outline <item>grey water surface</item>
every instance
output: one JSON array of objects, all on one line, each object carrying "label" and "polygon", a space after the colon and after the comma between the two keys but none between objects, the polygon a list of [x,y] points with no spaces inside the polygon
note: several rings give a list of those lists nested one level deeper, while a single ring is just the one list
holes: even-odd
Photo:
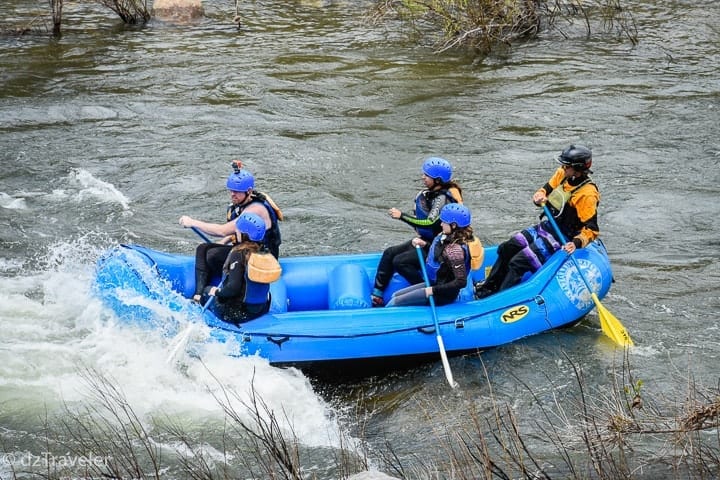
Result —
[{"label": "grey water surface", "polygon": [[[636,343],[627,358],[646,391],[682,401],[689,377],[703,385],[716,385],[720,338],[720,128],[720,7],[716,1],[628,1],[638,28],[637,46],[616,33],[597,30],[588,38],[581,25],[563,26],[565,35],[549,31],[478,62],[459,53],[434,54],[430,48],[414,44],[399,23],[373,24],[367,21],[367,2],[242,1],[243,28],[236,29],[232,2],[206,1],[204,19],[183,26],[155,21],[143,27],[125,27],[111,11],[83,1],[67,4],[62,38],[0,36],[0,435],[4,451],[19,455],[32,449],[30,438],[42,437],[44,415],[62,412],[62,403],[92,402],[82,369],[97,369],[113,377],[143,417],[161,412],[186,420],[190,429],[222,417],[210,394],[216,381],[245,393],[256,370],[256,385],[274,408],[288,410],[300,442],[310,447],[337,447],[334,429],[357,436],[357,422],[349,414],[361,394],[367,398],[364,433],[370,445],[380,450],[388,440],[401,457],[441,460],[432,432],[466,424],[469,410],[491,415],[491,400],[509,404],[531,433],[538,402],[575,388],[574,365],[582,369],[589,387],[611,386],[623,356],[602,333],[595,313],[571,329],[544,334],[472,356],[450,359],[461,392],[449,391],[440,362],[342,386],[313,385],[299,372],[277,371],[258,360],[228,359],[219,354],[181,372],[166,366],[164,340],[125,330],[92,295],[93,264],[107,247],[130,242],[189,255],[199,239],[177,224],[181,214],[221,222],[228,197],[223,185],[232,159],[241,159],[284,211],[282,255],[371,252],[408,239],[412,232],[386,215],[388,207],[408,208],[420,184],[420,165],[424,157],[438,154],[452,161],[476,230],[485,244],[495,244],[537,219],[530,195],[553,173],[555,155],[574,141],[594,149],[594,178],[601,191],[600,227],[613,264],[615,283],[603,303],[626,327]],[[46,9],[18,0],[2,0],[0,20],[23,24]],[[329,466],[322,479],[337,476]]]}]

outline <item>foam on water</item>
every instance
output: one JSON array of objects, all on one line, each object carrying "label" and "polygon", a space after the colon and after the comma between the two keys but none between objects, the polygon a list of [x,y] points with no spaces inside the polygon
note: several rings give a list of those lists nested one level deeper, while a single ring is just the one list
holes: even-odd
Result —
[{"label": "foam on water", "polygon": [[[314,392],[307,378],[296,370],[271,367],[266,360],[257,357],[237,358],[226,355],[227,344],[205,343],[209,329],[194,315],[170,310],[159,304],[152,314],[176,323],[175,334],[123,324],[93,296],[94,263],[104,249],[96,239],[83,238],[71,242],[54,244],[40,256],[22,267],[2,268],[3,272],[18,269],[17,275],[0,276],[0,328],[3,332],[3,341],[0,347],[0,402],[8,412],[14,405],[34,405],[41,417],[46,408],[50,413],[61,411],[63,401],[70,405],[92,402],[96,391],[92,382],[102,379],[118,387],[140,419],[159,414],[222,422],[225,407],[251,422],[252,414],[243,406],[252,403],[253,392],[264,402],[283,428],[291,431],[308,446],[340,446],[340,434],[335,415],[329,405]],[[178,346],[178,336],[187,333],[190,325],[194,325],[188,346],[172,356],[173,349]],[[189,355],[187,351],[200,353],[200,357]],[[12,263],[0,258],[0,265]]]},{"label": "foam on water", "polygon": [[15,198],[3,192],[0,192],[0,207],[7,209],[22,210],[27,209],[27,205],[24,198]]},{"label": "foam on water", "polygon": [[128,198],[113,185],[94,177],[91,173],[83,169],[77,169],[70,173],[70,179],[78,183],[80,187],[77,196],[80,201],[84,200],[89,197],[98,200],[106,202],[115,202],[121,204],[124,210],[129,210],[129,206],[130,202]]}]

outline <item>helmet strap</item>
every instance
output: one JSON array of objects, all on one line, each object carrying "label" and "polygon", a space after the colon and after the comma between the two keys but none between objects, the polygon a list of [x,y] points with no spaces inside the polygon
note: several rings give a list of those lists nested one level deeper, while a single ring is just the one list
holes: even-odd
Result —
[{"label": "helmet strap", "polygon": [[241,205],[245,205],[251,202],[253,189],[248,189],[248,190],[244,192],[246,196],[244,200],[241,204]]}]

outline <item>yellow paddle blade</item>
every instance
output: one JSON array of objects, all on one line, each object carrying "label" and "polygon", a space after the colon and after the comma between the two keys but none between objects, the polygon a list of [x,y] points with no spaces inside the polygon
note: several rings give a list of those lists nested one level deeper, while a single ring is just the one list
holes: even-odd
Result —
[{"label": "yellow paddle blade", "polygon": [[595,304],[599,317],[602,331],[617,344],[624,347],[627,346],[631,346],[635,345],[625,328],[613,314],[603,306],[595,293],[592,293],[592,298]]}]

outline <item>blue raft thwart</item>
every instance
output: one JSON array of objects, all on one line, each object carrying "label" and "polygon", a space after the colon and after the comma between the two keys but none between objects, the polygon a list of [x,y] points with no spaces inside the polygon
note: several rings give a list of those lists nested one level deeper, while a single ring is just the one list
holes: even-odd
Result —
[{"label": "blue raft thwart", "polygon": [[[223,322],[208,311],[202,312],[203,321],[210,326],[215,340],[234,340],[231,355],[260,355],[272,364],[314,368],[346,362],[384,362],[438,357],[435,326],[430,306],[417,306],[373,308],[369,297],[380,253],[280,258],[282,277],[271,285],[272,302],[270,312],[261,317],[238,326]],[[610,289],[612,273],[606,249],[599,239],[574,254],[575,263],[562,251],[556,252],[542,268],[515,287],[481,300],[474,299],[472,282],[463,290],[455,303],[436,308],[440,330],[448,355],[466,353],[497,346],[578,321],[594,308],[593,300],[577,269],[578,265],[598,298],[603,298]],[[149,328],[159,328],[152,305],[161,303],[173,311],[186,312],[191,308],[189,299],[194,291],[194,256],[170,254],[135,245],[121,245],[110,250],[98,261],[95,288],[98,295],[121,321]],[[486,247],[484,266],[472,272],[472,281],[480,281],[496,259],[496,247]],[[407,281],[396,275],[385,293],[387,301],[394,291],[407,286]]]}]

